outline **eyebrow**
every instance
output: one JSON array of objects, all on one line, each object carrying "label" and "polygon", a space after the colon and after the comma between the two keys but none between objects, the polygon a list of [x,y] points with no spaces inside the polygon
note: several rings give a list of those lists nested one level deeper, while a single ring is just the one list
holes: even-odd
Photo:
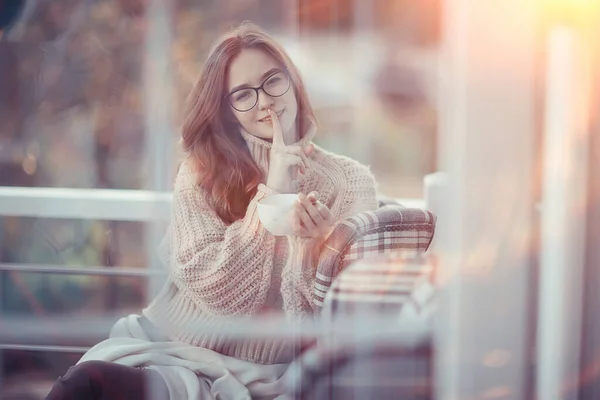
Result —
[{"label": "eyebrow", "polygon": [[[277,72],[281,72],[280,68],[275,67],[270,69],[261,75],[260,79],[261,81],[271,75]],[[240,89],[249,87],[251,86],[247,83],[239,85],[231,89],[229,93],[232,93]]]}]

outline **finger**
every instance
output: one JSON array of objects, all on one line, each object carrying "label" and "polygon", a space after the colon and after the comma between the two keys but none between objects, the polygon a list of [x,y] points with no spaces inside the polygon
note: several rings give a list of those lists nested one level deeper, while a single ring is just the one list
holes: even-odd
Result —
[{"label": "finger", "polygon": [[316,202],[315,198],[315,194],[317,194],[318,197],[318,192],[314,191],[313,191],[308,194],[309,195],[304,195],[304,193],[302,192],[298,193],[298,198],[301,202],[314,203]]},{"label": "finger", "polygon": [[320,226],[323,222],[324,220],[322,216],[319,211],[311,201],[309,197],[305,197],[301,202],[301,203],[304,208],[305,212],[309,215],[315,226]]},{"label": "finger", "polygon": [[312,144],[307,145],[309,146],[304,147],[303,151],[304,153],[307,157],[311,155],[312,154],[314,150],[314,145]]},{"label": "finger", "polygon": [[305,153],[305,152],[301,150],[299,153],[304,162],[307,169],[310,168],[310,163],[309,159]]},{"label": "finger", "polygon": [[319,194],[317,191],[313,191],[309,193],[308,196],[307,196],[312,203],[315,204],[319,201]]},{"label": "finger", "polygon": [[306,229],[303,225],[301,221],[300,217],[298,213],[294,213],[293,216],[293,232],[295,236],[302,237],[310,237],[310,236]]},{"label": "finger", "polygon": [[332,220],[332,216],[331,212],[327,206],[321,202],[319,201],[316,206],[316,207],[318,211],[321,215],[323,219],[323,220],[328,221],[328,222]]},{"label": "finger", "polygon": [[273,145],[281,146],[285,146],[282,130],[277,114],[270,109],[268,109],[268,113],[271,118],[272,122],[273,130]]},{"label": "finger", "polygon": [[298,201],[301,203],[307,200],[307,196],[302,192],[299,192],[298,195]]},{"label": "finger", "polygon": [[310,162],[308,158],[302,149],[298,146],[286,146],[284,151],[288,154],[292,154],[301,157],[303,161],[306,168],[309,168],[310,164]]},{"label": "finger", "polygon": [[304,160],[300,157],[294,154],[287,154],[284,160],[285,165],[287,168],[295,166],[297,166],[302,174],[305,173],[306,167]]},{"label": "finger", "polygon": [[292,215],[293,230],[295,235],[298,236],[300,235],[302,228],[302,224],[300,220],[299,214],[294,210],[293,217]]},{"label": "finger", "polygon": [[297,201],[295,205],[295,212],[297,215],[304,228],[309,232],[315,230],[317,226],[310,216],[306,211],[301,201]]}]

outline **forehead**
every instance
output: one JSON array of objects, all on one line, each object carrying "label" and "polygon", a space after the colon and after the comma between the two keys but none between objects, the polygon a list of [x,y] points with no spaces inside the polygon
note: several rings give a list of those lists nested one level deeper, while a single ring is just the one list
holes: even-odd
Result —
[{"label": "forehead", "polygon": [[279,68],[280,66],[274,58],[263,50],[259,49],[244,49],[234,58],[233,58],[229,67],[227,78],[227,86],[228,90],[236,86],[244,84],[257,85],[261,85],[261,76],[266,72],[273,68]]}]

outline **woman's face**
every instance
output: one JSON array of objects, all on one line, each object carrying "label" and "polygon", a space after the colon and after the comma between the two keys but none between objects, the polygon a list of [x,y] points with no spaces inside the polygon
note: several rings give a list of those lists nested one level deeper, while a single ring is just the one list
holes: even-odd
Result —
[{"label": "woman's face", "polygon": [[[288,80],[281,67],[274,58],[261,49],[243,49],[231,62],[227,75],[226,92],[230,94],[228,104],[237,120],[247,132],[257,137],[271,141],[273,137],[273,129],[267,109],[270,109],[278,114],[284,138],[287,144],[297,140],[295,123],[298,109],[294,88],[290,82],[288,91],[279,96],[275,96],[286,90]],[[254,97],[256,92],[252,90],[239,90],[245,88],[256,88],[264,84],[263,89],[258,91],[258,98]],[[239,111],[250,107],[256,99],[256,105],[247,111]],[[271,94],[267,94],[264,89]]]}]

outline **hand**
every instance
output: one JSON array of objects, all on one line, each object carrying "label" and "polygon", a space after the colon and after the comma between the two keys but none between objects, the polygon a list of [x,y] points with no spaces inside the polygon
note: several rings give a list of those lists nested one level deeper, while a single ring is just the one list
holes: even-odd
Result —
[{"label": "hand", "polygon": [[269,109],[268,112],[272,119],[273,131],[273,140],[270,152],[270,165],[266,184],[268,187],[281,193],[294,193],[294,182],[297,178],[299,174],[304,174],[310,166],[310,161],[308,157],[313,151],[315,147],[311,144],[303,148],[299,146],[287,146],[284,141],[282,130],[276,113]]},{"label": "hand", "polygon": [[332,215],[327,206],[319,201],[317,192],[312,192],[306,197],[303,193],[298,193],[298,200],[294,207],[294,230],[296,236],[321,240],[325,240],[330,231],[334,223]]}]

